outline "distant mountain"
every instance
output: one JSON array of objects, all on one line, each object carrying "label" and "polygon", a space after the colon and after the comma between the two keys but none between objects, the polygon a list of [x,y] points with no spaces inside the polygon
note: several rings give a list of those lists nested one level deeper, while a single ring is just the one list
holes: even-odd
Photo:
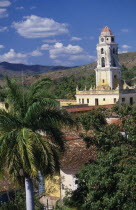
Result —
[{"label": "distant mountain", "polygon": [[[9,63],[5,62],[1,62],[3,63],[0,63],[0,77],[1,77],[6,74],[10,76],[21,76],[23,71],[25,78],[24,78],[27,84],[30,84],[34,82],[39,78],[39,79],[45,76],[46,76],[52,79],[58,79],[64,77],[68,77],[75,74],[76,78],[81,77],[87,77],[91,75],[94,75],[94,70],[96,67],[96,62],[91,63],[89,64],[76,67],[72,67],[56,66],[50,66],[34,65],[14,64]],[[130,53],[125,53],[119,54],[119,61],[121,65],[125,65],[127,68],[131,68],[135,66],[136,66],[136,52],[128,52]],[[0,80],[0,86],[1,84],[2,80],[1,82]]]},{"label": "distant mountain", "polygon": [[2,75],[17,76],[21,76],[22,72],[23,72],[24,75],[34,75],[50,72],[66,69],[70,68],[69,67],[59,66],[50,66],[34,65],[17,64],[14,64],[6,62],[2,62],[1,64],[0,62],[0,77],[4,76]]}]

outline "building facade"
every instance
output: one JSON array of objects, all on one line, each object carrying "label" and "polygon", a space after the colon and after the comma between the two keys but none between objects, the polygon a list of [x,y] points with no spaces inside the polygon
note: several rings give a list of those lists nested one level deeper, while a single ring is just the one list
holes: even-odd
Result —
[{"label": "building facade", "polygon": [[87,104],[90,106],[104,105],[113,104],[120,104],[124,102],[124,103],[131,104],[136,104],[136,89],[135,87],[131,87],[124,82],[121,78],[121,66],[119,65],[118,56],[118,45],[115,41],[115,37],[112,32],[110,28],[106,26],[107,27],[104,27],[100,35],[99,40],[99,44],[97,44],[97,68],[95,69],[96,77],[96,87],[92,87],[91,86],[89,90],[80,90],[76,89],[76,100],[77,104]]}]

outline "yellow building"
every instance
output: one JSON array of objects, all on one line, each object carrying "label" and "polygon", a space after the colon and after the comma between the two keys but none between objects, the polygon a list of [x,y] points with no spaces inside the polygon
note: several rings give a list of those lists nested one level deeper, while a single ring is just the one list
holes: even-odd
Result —
[{"label": "yellow building", "polygon": [[110,29],[106,26],[107,27],[104,27],[100,35],[99,39],[99,43],[97,46],[97,68],[95,69],[96,75],[96,87],[90,87],[90,89],[81,91],[77,88],[76,91],[76,100],[77,104],[87,104],[90,106],[102,105],[115,104],[127,103],[133,105],[131,104],[136,104],[136,88],[128,86],[126,83],[121,80],[121,68],[118,61],[118,44],[115,43],[115,38]]}]

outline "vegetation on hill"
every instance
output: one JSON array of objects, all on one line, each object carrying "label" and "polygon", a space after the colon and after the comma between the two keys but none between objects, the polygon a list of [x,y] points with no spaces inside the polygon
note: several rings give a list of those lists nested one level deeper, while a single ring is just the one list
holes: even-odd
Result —
[{"label": "vegetation on hill", "polygon": [[[55,79],[48,78],[49,81],[50,79],[50,82],[46,88],[46,95],[48,91],[48,96],[49,96],[55,99],[75,99],[76,87],[77,87],[81,90],[85,89],[86,87],[87,91],[92,85],[94,88],[95,84],[95,71],[82,70],[84,71],[76,73],[75,73],[69,76],[66,76]],[[134,67],[130,69],[126,68],[123,64],[122,69],[122,79],[127,81],[132,85],[134,85],[136,82],[136,67]],[[47,77],[43,75],[36,75],[34,76],[28,77],[23,76],[25,77],[23,79],[25,84],[25,88],[29,88],[30,85],[38,81],[42,81],[41,82],[47,79]],[[0,101],[4,101],[5,93],[5,88],[4,86],[0,86]],[[22,83],[22,78],[18,78],[19,83]]]},{"label": "vegetation on hill", "polygon": [[[4,73],[2,69],[1,72],[3,76],[3,73],[10,74],[8,73],[13,71],[17,73],[18,71],[20,76],[16,78],[20,83],[24,82],[26,88],[38,81],[36,80],[41,80],[45,78],[49,78],[51,81],[49,88],[48,86],[48,91],[51,96],[55,98],[74,99],[75,99],[75,94],[76,88],[78,85],[79,89],[84,89],[84,88],[88,89],[92,86],[95,86],[95,73],[94,69],[96,68],[96,62],[89,64],[77,67],[65,69],[65,67],[50,67],[37,65],[33,66],[24,65],[20,64],[9,64],[4,62],[0,64],[0,69],[4,68]],[[127,80],[129,82],[133,85],[136,81],[136,53],[122,53],[124,54],[119,54],[119,59],[122,66],[122,78],[123,80]],[[4,78],[0,78],[0,101],[4,101],[4,84],[5,86]],[[46,73],[40,74],[45,71],[48,73]],[[35,74],[33,75],[27,75],[29,74]],[[22,74],[22,69],[23,71],[23,77]],[[11,74],[14,75],[16,74]]]}]

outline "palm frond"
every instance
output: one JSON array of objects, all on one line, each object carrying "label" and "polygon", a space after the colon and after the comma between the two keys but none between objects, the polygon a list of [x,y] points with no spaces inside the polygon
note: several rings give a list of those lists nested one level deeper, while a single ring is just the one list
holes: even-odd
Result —
[{"label": "palm frond", "polygon": [[37,82],[31,85],[29,90],[27,96],[29,103],[30,104],[31,104],[39,99],[45,98],[45,97],[47,90],[52,83],[52,82],[48,77],[47,79],[46,77],[42,79],[37,81]]},{"label": "palm frond", "polygon": [[7,112],[3,109],[4,110],[0,109],[0,130],[1,132],[5,132],[9,131],[9,132],[18,128],[22,126],[21,122],[9,112]]},{"label": "palm frond", "polygon": [[27,111],[25,110],[26,106],[26,102],[24,90],[23,91],[15,81],[11,80],[7,77],[6,76],[7,88],[8,86],[7,99],[10,106],[10,109],[13,109],[14,112],[19,112],[23,113]]},{"label": "palm frond", "polygon": [[25,119],[25,123],[29,124],[30,127],[35,130],[41,130],[46,131],[46,127],[48,127],[48,125],[55,127],[56,126],[61,128],[62,127],[65,125],[66,126],[77,126],[77,124],[66,111],[61,110],[48,106],[48,104],[43,101],[39,101],[41,102],[36,102],[31,105],[33,106],[30,106],[26,114]]},{"label": "palm frond", "polygon": [[[7,77],[8,93],[7,99],[10,105],[7,113],[5,110],[0,110],[0,166],[2,169],[5,165],[8,172],[16,179],[20,180],[20,170],[23,170],[25,176],[36,177],[39,170],[42,175],[52,174],[59,165],[59,161],[60,149],[64,149],[64,137],[61,128],[65,126],[76,126],[75,122],[68,113],[63,110],[59,110],[57,102],[44,96],[42,90],[44,85],[50,85],[50,80],[45,79],[45,80],[38,82],[29,90],[25,92],[16,83],[12,81]],[[45,133],[44,137],[41,132]]]}]

